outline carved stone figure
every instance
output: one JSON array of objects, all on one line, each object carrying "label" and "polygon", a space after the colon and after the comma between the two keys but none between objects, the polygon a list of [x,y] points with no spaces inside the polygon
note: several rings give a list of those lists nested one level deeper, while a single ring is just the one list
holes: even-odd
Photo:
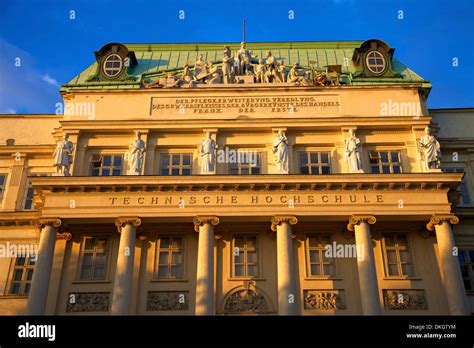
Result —
[{"label": "carved stone figure", "polygon": [[284,62],[285,61],[281,61],[279,65],[278,66],[278,78],[279,82],[284,83],[286,82],[286,68]]},{"label": "carved stone figure", "polygon": [[53,165],[56,167],[56,174],[64,176],[70,176],[70,166],[74,160],[72,158],[73,154],[74,146],[72,142],[68,140],[69,134],[65,133],[62,140],[57,144],[56,148],[53,153],[54,161]]},{"label": "carved stone figure", "polygon": [[265,82],[267,83],[271,83],[277,81],[278,79],[277,72],[276,74],[277,65],[276,61],[274,56],[273,56],[271,51],[267,51],[266,54],[265,65],[266,69],[265,76]]},{"label": "carved stone figure", "polygon": [[338,291],[326,291],[306,290],[304,296],[304,308],[308,310],[337,310],[346,309],[346,306],[344,302],[344,296]]},{"label": "carved stone figure", "polygon": [[136,138],[130,143],[129,148],[128,158],[129,164],[129,168],[127,174],[130,175],[141,175],[142,171],[144,155],[145,151],[145,144],[141,137],[141,132],[136,132]]},{"label": "carved stone figure", "polygon": [[[109,310],[109,303],[110,293],[90,292],[87,293],[73,293],[69,294],[67,303],[66,312],[105,312]],[[74,301],[70,301],[73,295]]]},{"label": "carved stone figure", "polygon": [[189,293],[186,291],[154,291],[148,292],[147,299],[147,311],[166,311],[189,310],[189,303],[188,299]]},{"label": "carved stone figure", "polygon": [[283,130],[279,130],[273,141],[272,149],[274,153],[275,157],[276,169],[277,172],[281,172],[288,173],[288,140]]},{"label": "carved stone figure", "polygon": [[245,42],[241,42],[241,47],[237,53],[240,64],[240,68],[239,75],[244,75],[248,74],[248,70],[250,69],[251,55],[250,51],[246,49],[246,45]]},{"label": "carved stone figure", "polygon": [[306,73],[303,69],[299,68],[299,64],[295,62],[292,66],[288,75],[288,82],[293,84],[297,86],[307,86],[309,85],[309,81],[305,78]]},{"label": "carved stone figure", "polygon": [[234,61],[232,57],[230,48],[229,46],[225,46],[224,48],[224,52],[222,62],[223,62],[222,66],[223,74],[223,81],[225,84],[234,83],[234,72],[233,63]]},{"label": "carved stone figure", "polygon": [[203,58],[203,54],[199,54],[194,67],[195,68],[194,73],[194,78],[195,80],[199,80],[206,76],[207,75],[206,64]]},{"label": "carved stone figure", "polygon": [[349,129],[349,137],[345,139],[345,159],[348,163],[349,169],[349,173],[363,173],[362,164],[360,154],[362,145],[360,139],[356,137],[354,129]]},{"label": "carved stone figure", "polygon": [[226,300],[224,307],[224,311],[227,313],[265,313],[269,312],[269,308],[267,303],[263,295],[256,290],[250,289],[243,289],[235,292],[230,295]]},{"label": "carved stone figure", "polygon": [[213,63],[214,62],[209,62],[208,65],[208,76],[206,79],[206,83],[209,84],[218,84],[222,83],[222,77],[221,75],[222,73],[219,68],[214,66]]},{"label": "carved stone figure", "polygon": [[206,132],[206,137],[201,143],[199,147],[199,152],[201,156],[201,174],[211,174],[215,173],[215,164],[217,144],[211,137],[211,132]]},{"label": "carved stone figure", "polygon": [[425,129],[425,135],[421,138],[419,142],[421,149],[422,158],[423,162],[424,172],[436,171],[440,171],[441,158],[441,154],[440,145],[436,138],[431,134],[431,130],[428,126]]},{"label": "carved stone figure", "polygon": [[259,64],[256,66],[254,74],[255,74],[256,82],[257,83],[264,83],[265,81],[265,76],[266,68],[264,64],[262,59],[259,59]]},{"label": "carved stone figure", "polygon": [[383,290],[384,308],[391,310],[424,310],[428,309],[426,299],[426,295],[424,290]]}]

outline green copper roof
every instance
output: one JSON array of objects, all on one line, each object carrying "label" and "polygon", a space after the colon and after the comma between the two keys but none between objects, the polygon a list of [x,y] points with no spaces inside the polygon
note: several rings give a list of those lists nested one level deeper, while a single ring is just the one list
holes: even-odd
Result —
[{"label": "green copper roof", "polygon": [[[233,53],[240,48],[240,43],[178,43],[176,44],[124,44],[130,51],[134,51],[137,59],[137,65],[128,69],[129,80],[123,81],[100,81],[92,79],[97,73],[98,67],[96,61],[62,87],[61,92],[73,89],[141,89],[141,80],[147,78],[154,79],[163,72],[182,68],[187,63],[193,66],[199,54],[203,54],[204,61],[221,61],[224,45],[229,45]],[[378,85],[414,83],[420,85],[428,82],[397,60],[392,58],[392,70],[399,76],[387,78],[355,78],[358,68],[353,64],[352,57],[355,49],[360,47],[364,41],[333,41],[331,42],[292,42],[246,43],[246,47],[258,58],[265,57],[265,52],[270,50],[278,61],[283,60],[287,67],[296,62],[305,67],[310,67],[310,61],[314,61],[316,67],[323,68],[327,65],[342,65],[342,73],[349,75],[352,85]]]}]

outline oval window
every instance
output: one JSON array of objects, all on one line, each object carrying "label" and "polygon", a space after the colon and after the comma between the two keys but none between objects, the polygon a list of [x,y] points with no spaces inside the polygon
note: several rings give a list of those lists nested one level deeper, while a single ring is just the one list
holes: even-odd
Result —
[{"label": "oval window", "polygon": [[123,62],[121,57],[117,54],[111,54],[105,58],[103,65],[103,70],[104,74],[108,77],[115,77],[121,73],[123,66]]},{"label": "oval window", "polygon": [[378,51],[371,51],[367,53],[366,58],[365,60],[367,69],[374,74],[380,75],[381,74],[385,71],[387,67],[386,60],[384,55]]}]

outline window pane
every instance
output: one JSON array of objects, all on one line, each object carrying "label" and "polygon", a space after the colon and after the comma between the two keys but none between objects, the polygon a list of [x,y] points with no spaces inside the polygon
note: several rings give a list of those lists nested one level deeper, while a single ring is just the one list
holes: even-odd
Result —
[{"label": "window pane", "polygon": [[473,262],[474,262],[474,250],[469,250],[468,252],[470,261]]},{"label": "window pane", "polygon": [[158,268],[158,278],[169,278],[169,268],[165,266],[162,266]]},{"label": "window pane", "polygon": [[179,172],[179,168],[172,168],[171,173],[171,175],[177,175],[181,174]]},{"label": "window pane", "polygon": [[161,156],[161,165],[162,167],[170,165],[169,164],[169,155],[163,154]]},{"label": "window pane", "polygon": [[472,286],[470,282],[470,280],[466,279],[464,281],[464,286],[466,290],[472,290]]},{"label": "window pane", "polygon": [[371,168],[371,172],[375,174],[379,174],[380,172],[379,166],[372,166]]},{"label": "window pane", "polygon": [[256,237],[247,237],[246,240],[247,244],[246,242],[248,248],[255,248],[256,246]]},{"label": "window pane", "polygon": [[85,244],[84,247],[85,250],[92,250],[94,247],[95,242],[95,238],[85,238],[84,241]]},{"label": "window pane", "polygon": [[392,151],[391,154],[391,161],[394,162],[399,162],[399,152],[395,151]]},{"label": "window pane", "polygon": [[169,169],[167,168],[162,168],[161,171],[161,175],[169,175]]},{"label": "window pane", "polygon": [[121,174],[121,169],[114,169],[112,173],[113,176],[120,176]]},{"label": "window pane", "polygon": [[111,156],[109,155],[105,155],[103,156],[102,157],[102,166],[110,166],[111,164]]},{"label": "window pane", "polygon": [[99,266],[104,267],[106,265],[107,257],[105,253],[100,253],[96,254],[96,261],[95,266],[97,267]]},{"label": "window pane", "polygon": [[23,273],[23,272],[22,268],[21,270],[15,270],[13,278],[14,281],[21,281]]},{"label": "window pane", "polygon": [[249,265],[248,268],[248,272],[247,276],[251,277],[255,277],[258,276],[258,272],[257,267],[256,265]]},{"label": "window pane", "polygon": [[320,244],[323,248],[324,247],[328,244],[330,244],[330,237],[328,236],[320,236],[319,239]]},{"label": "window pane", "polygon": [[171,269],[171,277],[174,278],[182,278],[182,267],[180,266],[172,266]]},{"label": "window pane", "polygon": [[315,250],[311,250],[310,253],[310,261],[313,262],[317,262],[321,261],[319,259],[319,251]]},{"label": "window pane", "polygon": [[394,240],[394,236],[392,235],[387,235],[385,236],[384,237],[385,245],[388,246],[394,246],[395,244]]},{"label": "window pane", "polygon": [[329,153],[326,152],[322,152],[321,155],[321,163],[329,163]]},{"label": "window pane", "polygon": [[243,269],[243,265],[235,265],[235,276],[244,276]]},{"label": "window pane", "polygon": [[256,252],[248,252],[247,255],[247,262],[251,264],[253,264],[257,263],[257,256]]},{"label": "window pane", "polygon": [[119,167],[121,167],[122,163],[122,157],[119,155],[115,155],[114,158],[114,166]]},{"label": "window pane", "polygon": [[110,170],[108,169],[103,169],[102,172],[102,176],[109,176],[110,174]]},{"label": "window pane", "polygon": [[32,279],[33,274],[33,270],[29,269],[31,270],[27,270],[27,276],[26,280],[31,281]]},{"label": "window pane", "polygon": [[235,237],[234,244],[235,247],[243,248],[244,244],[244,238],[242,237]]},{"label": "window pane", "polygon": [[300,155],[300,163],[303,164],[307,164],[308,162],[308,157],[307,153],[303,152],[301,152]]},{"label": "window pane", "polygon": [[396,252],[393,250],[387,250],[386,255],[387,253],[387,258],[389,263],[396,263],[397,261],[396,256]]},{"label": "window pane", "polygon": [[160,248],[169,248],[170,244],[170,238],[168,237],[162,237],[164,238],[160,238]]},{"label": "window pane", "polygon": [[385,174],[389,174],[390,172],[390,166],[384,166],[386,165],[382,166],[382,173]]},{"label": "window pane", "polygon": [[183,155],[183,165],[190,165],[191,161],[191,156],[189,155]]},{"label": "window pane", "polygon": [[180,156],[178,155],[172,155],[172,165],[179,165],[180,163]]},{"label": "window pane", "polygon": [[318,158],[318,153],[310,153],[310,159],[311,163],[319,163]]},{"label": "window pane", "polygon": [[84,267],[83,265],[81,272],[80,280],[81,279],[85,280],[89,279],[92,279],[92,267]]},{"label": "window pane", "polygon": [[324,274],[325,276],[329,276],[333,275],[333,265],[331,264],[324,264],[323,266],[324,270]]},{"label": "window pane", "polygon": [[412,276],[412,268],[411,264],[402,264],[402,267],[403,275],[408,276]]},{"label": "window pane", "polygon": [[11,293],[14,294],[19,294],[20,292],[20,284],[18,283],[13,283],[12,286]]},{"label": "window pane", "polygon": [[100,172],[99,173],[99,168],[93,168],[91,174],[93,176],[99,176]]},{"label": "window pane", "polygon": [[191,170],[186,168],[182,170],[182,175],[191,175]]},{"label": "window pane", "polygon": [[173,252],[172,255],[172,259],[171,263],[176,265],[177,264],[182,264],[182,256],[181,252]]},{"label": "window pane", "polygon": [[161,251],[159,255],[159,264],[162,265],[167,265],[168,263],[169,256],[168,258],[168,252]]},{"label": "window pane", "polygon": [[328,166],[324,166],[320,168],[322,168],[322,174],[330,174],[330,167]]},{"label": "window pane", "polygon": [[308,242],[310,247],[314,247],[318,246],[318,243],[317,238],[313,237],[309,237],[308,240]]},{"label": "window pane", "polygon": [[317,264],[311,264],[311,275],[315,276],[319,276],[321,275],[320,272],[320,266]]},{"label": "window pane", "polygon": [[21,266],[25,265],[25,261],[26,261],[25,257],[18,257],[16,260],[16,265]]},{"label": "window pane", "polygon": [[251,173],[254,175],[260,174],[260,168],[258,167],[252,167],[251,169]]},{"label": "window pane", "polygon": [[182,239],[183,238],[177,237],[173,237],[175,238],[171,238],[171,247],[174,248],[179,248],[181,247]]},{"label": "window pane", "polygon": [[25,286],[24,292],[25,294],[29,294],[30,289],[31,285],[30,283],[26,283]]},{"label": "window pane", "polygon": [[390,276],[394,276],[399,275],[398,272],[398,268],[397,264],[389,264],[388,267],[388,271]]},{"label": "window pane", "polygon": [[107,249],[107,245],[108,239],[106,238],[97,238],[96,241],[96,250],[99,251],[105,251]]},{"label": "window pane", "polygon": [[241,250],[237,253],[236,251],[234,254],[234,262],[237,263],[243,263],[244,261],[244,254],[242,250]]},{"label": "window pane", "polygon": [[462,276],[467,278],[468,276],[469,278],[469,274],[467,266],[462,266],[460,267],[461,269]]},{"label": "window pane", "polygon": [[407,244],[407,236],[405,235],[400,235],[402,234],[398,235],[397,236],[397,244],[400,246],[407,246],[408,242]]},{"label": "window pane", "polygon": [[94,271],[94,279],[105,279],[105,267],[96,267]]},{"label": "window pane", "polygon": [[301,174],[309,174],[309,167],[305,166],[306,167],[301,167]]},{"label": "window pane", "polygon": [[401,167],[397,165],[394,165],[393,168],[393,173],[401,173]]},{"label": "window pane", "polygon": [[384,151],[382,151],[381,150],[380,155],[381,162],[386,163],[390,162],[388,160],[388,152]]}]

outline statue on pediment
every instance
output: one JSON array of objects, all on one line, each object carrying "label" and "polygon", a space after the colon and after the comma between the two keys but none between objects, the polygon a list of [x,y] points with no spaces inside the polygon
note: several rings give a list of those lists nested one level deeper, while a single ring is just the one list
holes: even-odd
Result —
[{"label": "statue on pediment", "polygon": [[207,66],[208,74],[206,81],[207,84],[218,84],[222,83],[222,72],[218,67],[214,66],[213,62],[210,61]]},{"label": "statue on pediment", "polygon": [[145,146],[145,142],[141,138],[141,132],[137,131],[135,134],[137,138],[130,143],[128,157],[129,167],[127,175],[142,175],[142,169],[144,160]]},{"label": "statue on pediment", "polygon": [[276,60],[271,51],[267,51],[266,54],[265,65],[266,69],[265,76],[265,82],[268,83],[272,83],[278,80],[278,77],[276,72],[277,70],[277,64]]},{"label": "statue on pediment", "polygon": [[215,174],[216,154],[217,144],[212,138],[212,134],[209,130],[206,134],[206,137],[199,146],[199,153],[201,157],[201,174]]},{"label": "statue on pediment", "polygon": [[241,48],[237,51],[240,68],[238,75],[248,75],[248,72],[251,66],[251,61],[252,57],[250,52],[246,47],[246,46],[245,42],[241,42]]},{"label": "statue on pediment", "polygon": [[272,150],[275,156],[276,170],[277,173],[288,173],[288,139],[285,134],[283,130],[280,129],[274,139],[272,146]]},{"label": "statue on pediment", "polygon": [[355,129],[348,129],[349,136],[345,140],[345,154],[344,158],[348,163],[349,173],[363,173],[362,163],[360,154],[361,150],[362,144],[360,140],[355,134]]},{"label": "statue on pediment", "polygon": [[223,62],[222,66],[223,76],[223,82],[226,84],[234,83],[234,60],[232,56],[231,50],[229,46],[225,46],[224,48],[224,52],[222,62]]},{"label": "statue on pediment", "polygon": [[279,82],[284,83],[286,82],[286,68],[284,62],[285,61],[281,61],[279,65],[278,66],[278,78]]},{"label": "statue on pediment", "polygon": [[262,59],[259,59],[259,61],[258,65],[255,66],[254,72],[256,83],[263,83],[265,82],[265,78],[266,68],[264,64]]},{"label": "statue on pediment", "polygon": [[288,75],[288,82],[294,84],[292,85],[301,86],[307,86],[309,85],[309,81],[306,77],[306,71],[299,66],[299,63],[294,63],[292,66]]},{"label": "statue on pediment", "polygon": [[70,176],[70,167],[73,161],[73,154],[74,146],[72,142],[68,140],[70,134],[64,133],[63,138],[57,145],[53,153],[54,161],[53,165],[56,167],[56,174],[62,176]]},{"label": "statue on pediment", "polygon": [[431,134],[431,129],[428,127],[426,127],[424,136],[420,138],[419,143],[421,149],[421,153],[423,162],[423,166],[424,172],[436,171],[440,171],[441,161],[441,154],[440,145],[436,138]]}]

